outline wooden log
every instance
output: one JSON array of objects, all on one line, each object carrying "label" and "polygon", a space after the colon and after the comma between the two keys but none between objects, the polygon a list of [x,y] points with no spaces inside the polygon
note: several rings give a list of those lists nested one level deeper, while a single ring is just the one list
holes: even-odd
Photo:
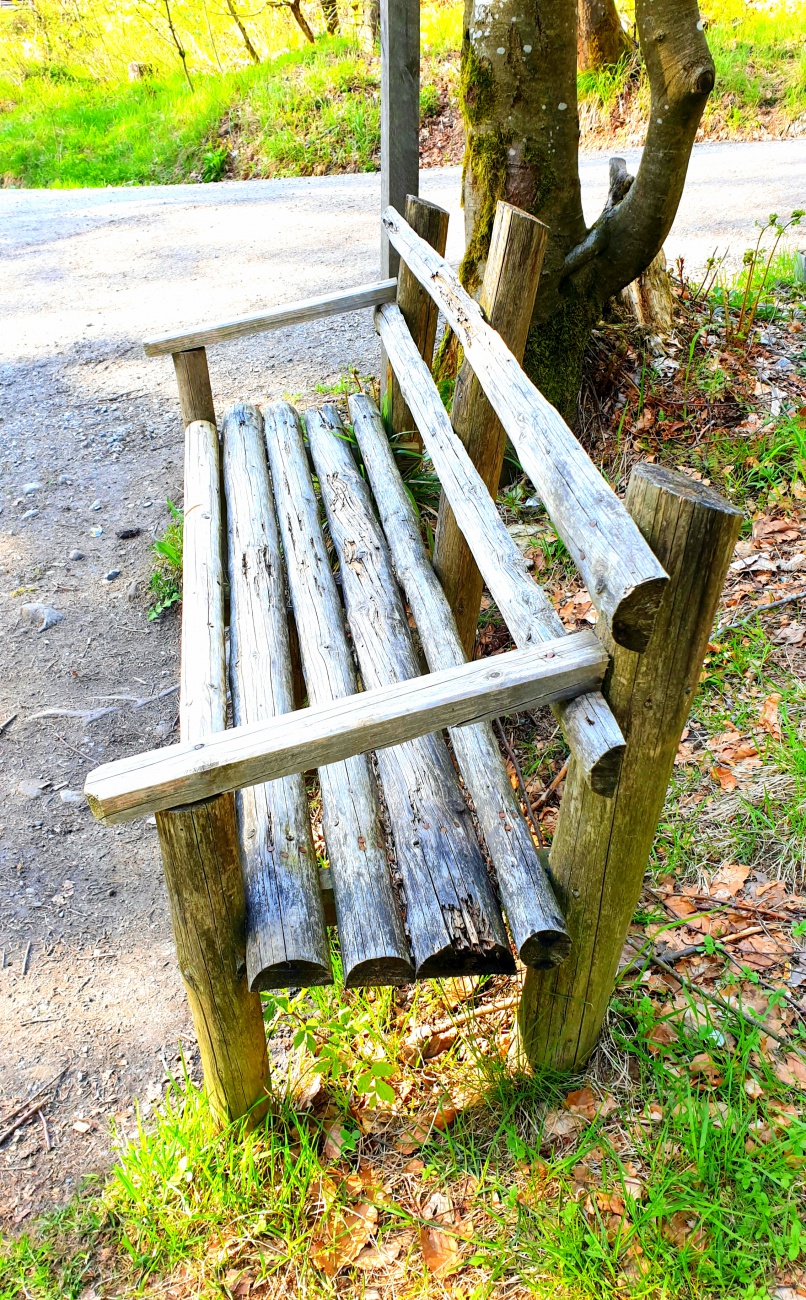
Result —
[{"label": "wooden log", "polygon": [[646,647],[668,579],[621,502],[591,462],[561,416],[530,381],[500,336],[485,322],[479,305],[465,292],[450,265],[413,232],[400,215],[390,207],[381,218],[391,242],[443,311],[484,391],[516,449],[551,518],[581,574],[593,602],[616,643],[641,652]]},{"label": "wooden log", "polygon": [[[323,828],[331,874],[345,983],[349,987],[410,982],[414,972],[387,860],[378,795],[370,758],[357,754],[343,762],[319,767]],[[355,670],[347,640],[344,617],[321,528],[318,503],[313,489],[297,413],[285,402],[266,408],[266,437],[290,589],[300,641],[300,648],[310,703],[322,705],[356,693],[357,688]]]},{"label": "wooden log", "polygon": [[580,1067],[595,1045],[613,986],[622,947],[637,902],[681,733],[691,708],[724,577],[740,524],[742,514],[708,487],[659,466],[643,464],[634,469],[627,495],[628,510],[671,577],[648,648],[640,657],[604,638],[613,659],[605,694],[629,741],[616,796],[608,803],[590,795],[572,758],[551,853],[552,871],[566,905],[573,955],[557,972],[528,974],[520,1016],[522,1040],[532,1063],[563,1071]]},{"label": "wooden log", "polygon": [[673,314],[673,300],[671,279],[667,268],[664,250],[660,249],[645,271],[634,281],[622,290],[620,297],[639,325],[654,333],[667,334],[672,330]]},{"label": "wooden log", "polygon": [[[442,736],[430,734],[378,752],[378,767],[406,900],[407,918],[417,977],[514,970],[508,938],[467,808]],[[321,413],[310,413],[307,425],[309,444],[326,510],[332,540],[339,557],[347,615],[364,683],[369,688],[419,678],[419,667],[382,531],[376,521],[369,491],[352,458],[336,407],[326,406]]]},{"label": "wooden log", "polygon": [[216,421],[214,404],[205,349],[201,347],[196,347],[186,351],[174,350],[173,359],[179,391],[184,426],[201,419],[215,425]]},{"label": "wooden log", "polygon": [[363,309],[395,300],[397,283],[394,277],[348,290],[304,300],[258,313],[252,313],[226,321],[196,326],[182,332],[155,336],[144,341],[145,355],[154,356],[170,353],[177,355],[212,344],[304,323],[312,320]]},{"label": "wooden log", "polygon": [[[381,201],[382,212],[389,204],[403,212],[407,195],[417,195],[419,191],[419,161],[420,21],[419,0],[380,0],[381,58]],[[381,229],[381,275],[396,276],[399,258]]]},{"label": "wooden log", "polygon": [[[569,943],[563,919],[521,813],[489,722],[450,730],[452,746],[467,789],[473,801],[497,877],[513,940],[524,964],[542,967],[554,965],[568,954]],[[465,662],[466,658],[450,607],[427,556],[416,513],[394,461],[378,410],[364,394],[349,398],[350,415],[390,551],[396,575],[411,608],[429,668],[435,672]]]},{"label": "wooden log", "polygon": [[[399,269],[396,302],[423,359],[430,369],[433,354],[438,314],[436,305],[404,263]],[[410,194],[406,199],[406,219],[414,231],[444,256],[447,239],[449,214],[437,205]],[[383,371],[382,408],[387,427],[392,434],[411,430],[413,441],[421,446],[421,441],[410,411],[402,395],[393,370],[384,357]]]},{"label": "wooden log", "polygon": [[[191,806],[158,813],[156,819],[179,963],[192,1014],[210,1104],[220,1122],[262,1113],[268,1070],[265,1032],[259,995],[250,992],[246,980],[245,941],[245,899],[234,800],[230,793]],[[185,514],[183,548],[183,597],[180,682],[180,735],[189,748],[224,730],[226,723],[226,675],[218,435],[212,423],[193,419],[185,433]]]},{"label": "wooden log", "polygon": [[[280,540],[269,481],[262,417],[256,407],[240,405],[227,414],[222,430],[231,604],[230,642],[230,673],[233,715],[238,726],[294,711],[293,684],[286,612],[286,596]],[[298,774],[246,788],[235,797],[242,847],[247,909],[247,976],[250,989],[257,991],[332,983],[332,974],[304,776]]]},{"label": "wooden log", "polygon": [[587,630],[522,650],[513,651],[405,683],[401,682],[255,724],[232,728],[195,744],[182,743],[107,763],[89,773],[84,790],[96,818],[112,825],[163,809],[346,759],[352,755],[389,746],[435,730],[540,707],[599,688],[608,660],[596,636]]},{"label": "wooden log", "polygon": [[[522,359],[532,315],[549,229],[534,217],[509,204],[498,201],[479,303],[487,321],[501,336],[519,363]],[[484,581],[444,493],[440,502],[434,549],[433,564],[454,615],[466,657],[472,658]],[[493,499],[497,496],[506,444],[506,434],[469,363],[465,360],[460,370],[453,397],[451,424]],[[398,281],[403,282],[403,268]]]},{"label": "wooden log", "polygon": [[[517,644],[523,648],[538,641],[560,637],[566,630],[542,589],[531,579],[525,562],[501,520],[493,500],[454,432],[431,375],[419,356],[397,306],[386,305],[375,314],[379,332],[417,422],[445,493],[485,580]],[[568,744],[577,755],[591,787],[600,795],[609,796],[615,787],[624,746],[623,737],[600,693],[593,693],[559,706],[557,714]]]}]

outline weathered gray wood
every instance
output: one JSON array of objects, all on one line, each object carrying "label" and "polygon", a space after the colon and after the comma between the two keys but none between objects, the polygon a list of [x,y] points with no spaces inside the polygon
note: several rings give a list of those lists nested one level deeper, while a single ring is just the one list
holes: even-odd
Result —
[{"label": "weathered gray wood", "polygon": [[[522,359],[532,315],[549,229],[533,216],[499,200],[497,207],[479,302],[486,320],[501,336],[519,363]],[[472,658],[484,581],[444,493],[440,502],[434,547],[433,565],[454,615],[466,657]],[[497,496],[506,444],[506,435],[469,363],[465,359],[458,374],[451,411],[451,423],[494,501]],[[403,262],[398,283],[403,284],[403,272],[413,275]]]},{"label": "weathered gray wood", "polygon": [[[407,919],[418,978],[449,974],[514,970],[508,939],[467,808],[442,737],[432,734],[377,752],[380,777],[406,899]],[[329,406],[306,417],[309,444],[327,514],[331,537],[338,555],[349,624],[365,685],[369,688],[419,677],[419,667],[382,531],[376,522],[368,489],[352,458],[336,408]]]},{"label": "weathered gray wood", "polygon": [[[419,155],[420,21],[419,0],[380,0],[381,56],[381,203],[382,211],[390,204],[403,212],[407,195],[419,194]],[[396,275],[399,260],[382,229],[381,238],[381,275]]]},{"label": "weathered gray wood", "polygon": [[[157,825],[177,952],[200,1050],[205,1083],[213,1110],[220,1122],[261,1112],[269,1069],[260,997],[247,989],[245,953],[245,899],[233,795],[227,794],[191,806],[157,813]],[[185,436],[185,512],[183,558],[183,605],[180,681],[180,730],[183,741],[192,747],[226,727],[226,680],[218,434],[213,424],[196,419],[188,424]]]},{"label": "weathered gray wood", "polygon": [[[443,489],[489,589],[517,644],[522,647],[564,635],[562,622],[542,589],[531,578],[524,560],[502,522],[493,499],[453,429],[431,375],[419,356],[397,306],[388,304],[377,311],[376,318],[381,338],[395,369],[402,390],[414,414]],[[557,714],[570,749],[576,753],[589,783],[598,794],[609,796],[615,787],[625,741],[600,693],[593,693],[559,706]]]},{"label": "weathered gray wood", "polygon": [[527,976],[521,1012],[522,1039],[532,1063],[564,1071],[580,1067],[595,1045],[613,986],[619,958],[638,898],[680,737],[690,711],[721,590],[742,515],[711,489],[659,466],[643,464],[634,469],[626,499],[630,513],[671,577],[648,648],[641,657],[605,639],[613,660],[606,687],[607,697],[629,740],[616,797],[607,803],[589,793],[572,759],[551,851],[552,872],[565,901],[573,954],[559,971]]},{"label": "weathered gray wood", "polygon": [[372,690],[256,724],[233,728],[195,744],[180,744],[114,761],[96,769],[88,776],[84,790],[95,817],[111,825],[166,808],[342,760],[359,753],[395,744],[432,731],[539,707],[599,688],[608,659],[594,633],[586,631],[439,673]]},{"label": "weathered gray wood", "polygon": [[[286,615],[286,596],[279,536],[270,487],[261,415],[256,407],[240,405],[225,417],[222,432],[231,607],[230,630],[230,677],[234,722],[238,725],[257,722],[294,710],[292,674]],[[236,796],[247,901],[247,976],[250,989],[262,991],[293,986],[308,986],[333,982],[304,777],[298,773],[245,789]]]},{"label": "weathered gray wood", "polygon": [[184,426],[200,419],[215,425],[216,421],[214,404],[205,349],[201,346],[184,351],[172,349],[175,372],[178,386]]},{"label": "weathered gray wood", "polygon": [[[319,767],[323,829],[331,871],[345,985],[402,984],[413,979],[414,971],[389,870],[376,785],[369,757],[357,754],[343,762]],[[266,435],[274,492],[310,703],[323,704],[357,692],[355,670],[347,640],[343,609],[339,599],[321,529],[318,504],[312,485],[298,417],[290,405],[281,402],[265,409]]]},{"label": "weathered gray wood", "polygon": [[[465,785],[473,801],[495,871],[513,939],[523,964],[541,967],[554,965],[568,954],[569,943],[563,919],[521,813],[489,722],[450,730],[451,741]],[[450,607],[427,556],[414,506],[398,471],[377,408],[364,394],[349,398],[350,415],[390,551],[396,575],[411,608],[429,668],[435,672],[465,662],[466,658]]]},{"label": "weathered gray wood", "polygon": [[646,647],[668,578],[622,504],[593,465],[560,415],[527,377],[502,339],[484,320],[480,306],[465,292],[451,266],[412,231],[400,214],[389,207],[381,218],[391,242],[440,307],[464,350],[465,356],[512,442],[582,576],[592,600],[617,644],[639,651]]},{"label": "weathered gray wood", "polygon": [[[433,355],[438,313],[436,305],[404,262],[399,268],[396,302],[424,361],[430,367]],[[412,228],[441,254],[445,253],[448,232],[449,214],[439,206],[410,194],[406,199],[406,219]],[[385,424],[392,434],[411,431],[413,442],[421,444],[419,434],[391,367],[384,356],[382,360],[382,407]]]},{"label": "weathered gray wood", "polygon": [[144,341],[145,355],[153,356],[171,353],[179,356],[191,349],[199,350],[207,345],[300,324],[312,320],[362,309],[396,299],[396,280],[391,278],[336,293],[300,301],[259,313],[254,313],[226,321],[197,326],[183,332],[155,336]]}]

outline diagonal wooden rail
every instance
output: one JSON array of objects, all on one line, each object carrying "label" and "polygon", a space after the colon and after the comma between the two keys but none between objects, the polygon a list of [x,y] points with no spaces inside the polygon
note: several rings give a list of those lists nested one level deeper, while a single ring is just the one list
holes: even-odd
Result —
[{"label": "diagonal wooden rail", "polygon": [[500,336],[485,321],[480,307],[467,293],[449,264],[411,229],[403,217],[390,206],[381,219],[390,241],[440,308],[455,334],[489,401],[510,438],[581,575],[600,616],[616,643],[640,652],[647,646],[668,577],[623,505],[590,460],[566,423],[530,380]]}]

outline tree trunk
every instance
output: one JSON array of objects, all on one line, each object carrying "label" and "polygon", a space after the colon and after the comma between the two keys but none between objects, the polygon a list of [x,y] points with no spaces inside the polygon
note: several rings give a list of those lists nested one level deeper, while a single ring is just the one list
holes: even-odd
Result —
[{"label": "tree trunk", "polygon": [[232,0],[226,0],[227,8],[233,20],[239,31],[248,54],[254,64],[259,65],[261,61],[260,57],[253,44]]},{"label": "tree trunk", "polygon": [[578,36],[577,41],[578,65],[579,71],[598,71],[615,65],[631,48],[631,43],[623,28],[613,0],[578,0]]},{"label": "tree trunk", "polygon": [[291,13],[307,40],[311,43],[315,43],[315,36],[302,11],[301,4],[301,0],[292,0],[284,6],[290,9]]},{"label": "tree trunk", "polygon": [[325,21],[328,34],[333,35],[338,34],[339,30],[339,20],[337,0],[321,0],[321,6]]},{"label": "tree trunk", "polygon": [[505,0],[494,8],[478,0],[466,0],[460,93],[467,134],[463,185],[467,246],[460,273],[466,288],[477,291],[483,277],[497,199],[503,199],[538,217],[551,231],[524,359],[525,370],[567,419],[574,416],[586,344],[605,302],[644,271],[661,247],[677,210],[696,130],[714,79],[714,69],[700,25],[696,0],[636,0],[637,25],[651,89],[651,117],[639,172],[633,184],[622,168],[614,171],[607,207],[589,230],[583,216],[578,172],[577,59],[577,0],[541,0],[526,10],[515,0]]}]

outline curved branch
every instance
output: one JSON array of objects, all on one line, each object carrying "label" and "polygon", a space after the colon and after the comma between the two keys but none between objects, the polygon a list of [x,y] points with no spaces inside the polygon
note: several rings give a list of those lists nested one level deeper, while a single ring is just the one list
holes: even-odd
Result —
[{"label": "curved branch", "polygon": [[607,206],[583,242],[566,257],[565,276],[577,274],[596,260],[592,269],[596,290],[605,300],[638,277],[659,251],[676,215],[698,126],[715,78],[714,66],[702,29],[697,0],[636,0],[636,20],[651,91],[651,115],[640,165],[635,180],[619,200],[614,194],[614,175],[611,163],[611,194]]}]

